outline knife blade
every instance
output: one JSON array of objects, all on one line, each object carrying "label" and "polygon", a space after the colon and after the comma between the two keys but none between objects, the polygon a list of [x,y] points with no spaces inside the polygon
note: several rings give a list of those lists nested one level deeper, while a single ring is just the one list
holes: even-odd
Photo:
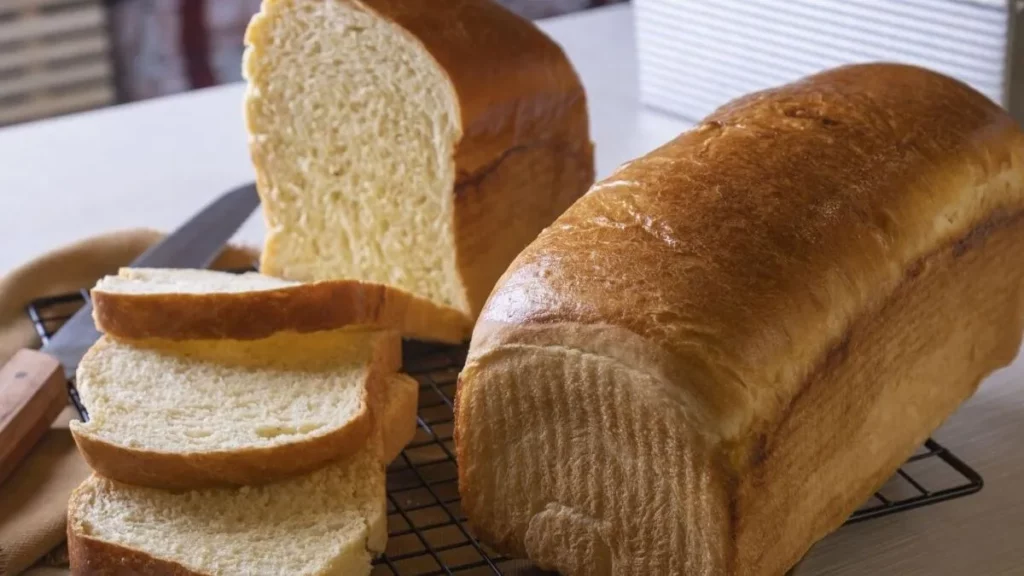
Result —
[{"label": "knife blade", "polygon": [[[259,204],[259,198],[254,185],[250,184],[225,193],[160,242],[152,246],[132,262],[128,267],[168,268],[205,268],[217,257],[223,247]],[[58,359],[63,367],[67,381],[73,379],[75,370],[83,355],[100,336],[93,323],[91,303],[87,303],[67,321],[43,347],[40,351]]]},{"label": "knife blade", "polygon": [[[93,322],[91,303],[86,303],[44,345],[40,351],[24,349],[15,354],[0,370],[0,484],[28,453],[67,404],[67,382],[71,380],[83,355],[101,337]],[[226,243],[259,205],[259,197],[252,183],[227,192],[207,206],[164,239],[147,250],[128,266],[134,267],[170,268],[205,268],[216,258]]]}]

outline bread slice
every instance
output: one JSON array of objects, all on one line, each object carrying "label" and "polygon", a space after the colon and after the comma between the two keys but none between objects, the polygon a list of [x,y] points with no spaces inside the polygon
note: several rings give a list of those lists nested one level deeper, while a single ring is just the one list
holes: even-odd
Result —
[{"label": "bread slice", "polygon": [[102,278],[92,290],[95,323],[102,332],[115,337],[135,339],[156,338],[179,340],[226,338],[240,340],[265,338],[278,331],[312,332],[353,326],[397,330],[405,337],[455,344],[467,339],[472,326],[463,313],[387,286],[350,280],[323,281],[305,284],[253,273],[237,274],[206,270],[154,269],[124,268],[116,275]]},{"label": "bread slice", "polygon": [[74,492],[69,502],[68,539],[72,574],[144,574],[186,576],[234,574],[316,576],[369,574],[371,557],[385,549],[387,534],[384,463],[391,459],[387,452],[408,441],[408,422],[416,422],[416,381],[401,374],[387,378],[382,417],[371,442],[353,457],[304,476],[258,487],[224,488],[178,493],[125,485],[93,475]]},{"label": "bread slice", "polygon": [[70,429],[89,466],[104,476],[125,483],[167,489],[182,489],[208,486],[261,484],[304,473],[357,452],[367,441],[373,427],[368,398],[381,379],[398,369],[401,341],[396,333],[341,330],[304,335],[280,333],[265,339],[250,341],[137,341],[126,343],[104,337],[85,355],[77,371],[77,386],[90,418],[87,423],[73,422]]},{"label": "bread slice", "polygon": [[247,30],[245,113],[253,162],[268,231],[261,262],[263,273],[303,281],[345,278],[390,285],[475,318],[495,282],[517,253],[585,191],[595,176],[584,89],[561,49],[532,24],[489,0],[443,2],[393,0],[265,0]]}]

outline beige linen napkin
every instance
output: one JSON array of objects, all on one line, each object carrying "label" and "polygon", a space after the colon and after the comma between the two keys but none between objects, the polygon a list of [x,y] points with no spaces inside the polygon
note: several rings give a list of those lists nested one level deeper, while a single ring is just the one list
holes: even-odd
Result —
[{"label": "beige linen napkin", "polygon": [[[19,574],[35,565],[30,572],[33,576],[64,574],[68,572],[51,566],[67,566],[66,552],[62,550],[66,527],[66,506],[70,493],[90,472],[77,450],[66,423],[76,414],[69,405],[29,456],[0,487],[0,576]],[[134,229],[94,237],[54,251],[22,266],[0,279],[0,362],[5,362],[21,347],[39,347],[39,340],[24,308],[35,299],[74,292],[92,287],[98,279],[129,263],[164,234],[152,230]],[[212,266],[221,269],[236,269],[251,266],[259,253],[254,249],[228,246]]]}]

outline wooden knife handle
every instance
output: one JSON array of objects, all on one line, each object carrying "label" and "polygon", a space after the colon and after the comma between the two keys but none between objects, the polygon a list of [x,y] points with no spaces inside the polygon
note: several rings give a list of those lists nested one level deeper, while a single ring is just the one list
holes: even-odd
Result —
[{"label": "wooden knife handle", "polygon": [[67,384],[61,364],[51,356],[34,350],[21,349],[0,370],[0,485],[10,475],[40,439],[68,403]]}]

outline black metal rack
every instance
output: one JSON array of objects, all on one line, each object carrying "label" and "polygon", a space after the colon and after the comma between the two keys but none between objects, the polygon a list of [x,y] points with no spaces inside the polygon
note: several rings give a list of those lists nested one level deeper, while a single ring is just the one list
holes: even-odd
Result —
[{"label": "black metal rack", "polygon": [[[411,342],[404,347],[404,369],[420,383],[418,430],[414,439],[387,471],[388,522],[389,538],[386,552],[375,562],[374,575],[436,575],[538,574],[526,561],[503,557],[475,538],[462,513],[457,484],[456,461],[453,440],[453,409],[457,377],[465,360],[466,348],[435,346]],[[978,473],[935,441],[930,439],[873,498],[851,516],[847,523],[859,522],[972,494],[982,489],[983,481]],[[88,299],[88,292],[83,292],[41,299],[28,306],[27,312],[43,343]],[[88,416],[80,401],[73,382],[69,382],[69,397],[85,420]]]}]

